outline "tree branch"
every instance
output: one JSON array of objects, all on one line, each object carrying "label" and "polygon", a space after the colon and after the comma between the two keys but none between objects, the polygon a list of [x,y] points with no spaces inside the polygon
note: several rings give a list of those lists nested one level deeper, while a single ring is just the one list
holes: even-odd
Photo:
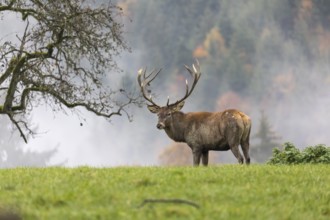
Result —
[{"label": "tree branch", "polygon": [[[25,143],[27,143],[27,139],[19,124],[20,123],[16,121],[13,116],[12,113],[7,113],[8,116],[12,122],[16,127],[19,131],[19,132]],[[25,127],[27,127],[26,125]]]},{"label": "tree branch", "polygon": [[26,107],[26,100],[30,92],[40,92],[44,94],[46,93],[57,99],[57,100],[65,106],[69,108],[82,107],[91,112],[99,116],[103,116],[104,117],[109,118],[115,115],[117,115],[121,116],[121,111],[128,105],[136,101],[135,99],[130,99],[125,103],[119,106],[118,110],[110,113],[102,113],[101,111],[91,107],[91,104],[82,102],[74,102],[70,103],[56,92],[46,87],[30,87],[32,88],[27,88],[23,90],[21,98],[20,105],[16,106],[14,106],[10,109],[13,111],[21,111],[25,109]]},{"label": "tree branch", "polygon": [[3,11],[11,11],[20,13],[22,16],[22,20],[26,20],[26,18],[30,15],[38,20],[37,18],[38,12],[36,10],[29,8],[19,8],[13,7],[13,5],[16,1],[17,0],[13,0],[7,5],[0,6],[0,12]]},{"label": "tree branch", "polygon": [[184,204],[192,206],[198,209],[199,208],[201,207],[196,203],[186,200],[180,199],[179,199],[146,199],[137,207],[140,208],[142,207],[148,203],[169,203],[180,204]]}]

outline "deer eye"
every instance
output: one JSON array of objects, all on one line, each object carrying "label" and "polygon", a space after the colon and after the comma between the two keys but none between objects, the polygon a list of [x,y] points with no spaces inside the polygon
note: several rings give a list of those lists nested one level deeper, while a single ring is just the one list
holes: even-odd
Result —
[{"label": "deer eye", "polygon": [[167,112],[169,113],[166,113],[166,116],[171,116],[171,112]]}]

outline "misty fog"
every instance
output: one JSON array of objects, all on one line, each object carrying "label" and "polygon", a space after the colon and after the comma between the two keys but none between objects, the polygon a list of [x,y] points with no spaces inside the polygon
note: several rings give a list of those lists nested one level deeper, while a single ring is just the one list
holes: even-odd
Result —
[{"label": "misty fog", "polygon": [[[235,89],[228,89],[228,78],[225,74],[220,84],[214,86],[208,75],[215,69],[211,69],[214,64],[205,59],[199,59],[202,71],[202,75],[191,97],[189,97],[183,110],[184,112],[199,111],[222,111],[226,108],[238,108],[252,117],[252,137],[258,128],[261,111],[265,113],[274,130],[281,138],[280,143],[291,142],[301,148],[318,144],[330,145],[330,138],[329,134],[330,100],[329,92],[330,84],[330,48],[326,47],[328,56],[322,56],[323,60],[305,60],[304,51],[297,50],[295,37],[289,40],[276,30],[280,29],[270,22],[269,30],[272,34],[270,41],[282,41],[287,52],[279,55],[273,54],[273,50],[266,51],[262,49],[263,53],[255,53],[255,66],[260,66],[259,70],[265,70],[269,75],[256,84],[265,89],[257,95],[252,88],[246,91],[238,102],[221,103],[220,97]],[[21,148],[42,151],[52,149],[56,147],[58,151],[52,159],[50,165],[66,161],[65,166],[77,166],[84,165],[97,166],[158,165],[158,158],[161,151],[172,142],[165,133],[156,128],[157,116],[152,114],[144,107],[131,106],[129,110],[134,117],[131,123],[125,115],[121,117],[114,116],[110,123],[104,119],[80,109],[78,115],[73,113],[69,109],[66,113],[54,112],[48,107],[40,106],[33,111],[31,121],[37,128],[37,134],[34,138],[30,138],[28,144],[20,143]],[[136,82],[137,72],[141,67],[162,68],[161,79],[154,81],[153,92],[157,95],[154,101],[164,105],[168,94],[172,102],[181,97],[185,89],[184,80],[177,80],[188,76],[183,64],[191,65],[195,59],[192,53],[183,59],[186,63],[169,63],[170,59],[164,60],[154,57],[153,50],[162,50],[166,45],[161,43],[148,45],[149,41],[137,36],[141,34],[135,30],[148,28],[147,34],[154,38],[154,42],[166,30],[161,27],[157,29],[153,26],[148,27],[142,26],[153,22],[152,17],[146,16],[142,25],[139,12],[126,11],[125,30],[132,52],[122,54],[118,59],[119,65],[124,73],[111,75],[108,81],[116,87],[121,76],[127,76]],[[20,18],[13,16],[8,18],[5,14],[5,19],[0,22],[1,35],[0,39],[15,39],[15,34],[20,31]],[[215,19],[224,16],[233,20],[234,25],[242,25],[238,19],[234,20],[235,16],[247,17],[254,21],[251,13],[252,9],[244,14],[220,14],[209,19]],[[187,35],[204,37],[208,34],[200,32],[207,27],[191,27]],[[224,162],[236,162],[231,152],[218,152]],[[257,0],[249,4],[237,1],[237,13],[241,7],[251,7],[258,4]],[[172,22],[173,29],[179,29],[182,22]],[[132,4],[145,4],[151,7],[147,0]],[[258,40],[266,42],[268,35],[264,33],[263,38]],[[176,59],[177,54],[174,50],[171,59]],[[19,138],[17,134],[13,134],[10,138]],[[119,1],[126,4],[130,7],[129,1]],[[326,43],[330,46],[330,34]],[[251,138],[251,146],[257,141]],[[174,38],[167,41],[172,42],[179,40]],[[184,19],[176,14],[178,20]],[[194,23],[193,20],[186,23]],[[197,48],[197,44],[191,46]]]}]

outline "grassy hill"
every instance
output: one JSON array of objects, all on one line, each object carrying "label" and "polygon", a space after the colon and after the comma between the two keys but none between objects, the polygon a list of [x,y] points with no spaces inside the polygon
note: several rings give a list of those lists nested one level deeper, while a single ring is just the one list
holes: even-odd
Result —
[{"label": "grassy hill", "polygon": [[283,219],[330,219],[330,165],[310,165],[288,166],[253,165],[249,166],[233,165],[223,165],[204,168],[182,167],[165,168],[157,167],[139,167],[95,168],[86,167],[72,168],[46,168],[42,169],[30,168],[23,168],[0,170],[0,209],[2,214],[10,212],[20,216],[24,219],[150,219]]}]

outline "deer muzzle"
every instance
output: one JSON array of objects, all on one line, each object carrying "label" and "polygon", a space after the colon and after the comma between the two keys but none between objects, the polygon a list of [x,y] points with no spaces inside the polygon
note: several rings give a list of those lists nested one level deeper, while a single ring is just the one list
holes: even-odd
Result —
[{"label": "deer muzzle", "polygon": [[160,130],[165,128],[165,124],[161,122],[158,122],[157,124],[157,128],[160,129]]}]

